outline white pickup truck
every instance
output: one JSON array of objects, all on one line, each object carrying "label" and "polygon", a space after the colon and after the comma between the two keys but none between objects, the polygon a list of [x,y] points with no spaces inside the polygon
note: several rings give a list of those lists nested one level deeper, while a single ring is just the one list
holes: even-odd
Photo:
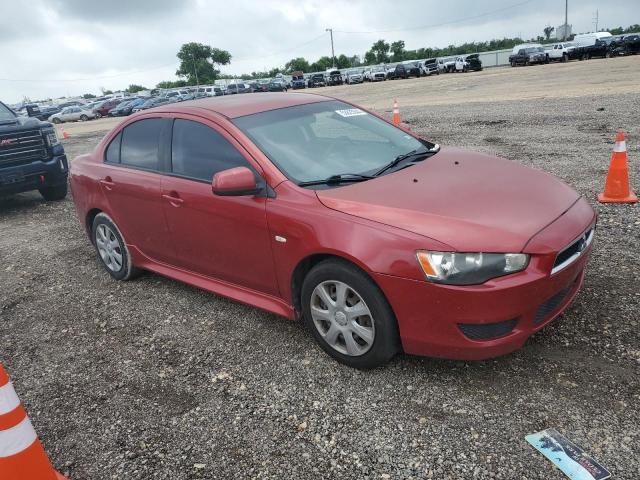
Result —
[{"label": "white pickup truck", "polygon": [[545,47],[546,52],[550,61],[559,61],[566,62],[574,57],[573,52],[575,48],[574,44],[567,42],[563,42],[550,45]]}]

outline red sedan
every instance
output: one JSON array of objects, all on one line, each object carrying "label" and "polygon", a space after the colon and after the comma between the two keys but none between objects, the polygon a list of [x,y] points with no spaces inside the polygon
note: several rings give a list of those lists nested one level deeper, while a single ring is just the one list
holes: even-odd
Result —
[{"label": "red sedan", "polygon": [[581,285],[597,218],[591,206],[572,189],[549,174],[489,155],[438,146],[355,105],[320,95],[267,93],[259,96],[242,95],[165,105],[130,116],[104,138],[93,153],[82,155],[72,163],[70,180],[77,212],[106,270],[114,279],[129,280],[141,269],[152,271],[304,323],[324,350],[343,363],[363,369],[386,363],[397,352],[457,359],[482,359],[512,352],[561,313],[574,298]]}]

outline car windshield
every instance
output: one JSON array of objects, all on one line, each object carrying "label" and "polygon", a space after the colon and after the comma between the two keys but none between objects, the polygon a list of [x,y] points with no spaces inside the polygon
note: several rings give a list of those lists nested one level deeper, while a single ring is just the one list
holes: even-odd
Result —
[{"label": "car windshield", "polygon": [[288,178],[297,183],[312,181],[345,174],[372,175],[400,155],[432,148],[433,144],[421,141],[371,114],[340,101],[325,101],[273,110],[236,118],[234,122],[271,160]]},{"label": "car windshield", "polygon": [[4,122],[9,121],[14,121],[16,117],[12,110],[5,106],[4,104],[0,103],[0,121]]}]

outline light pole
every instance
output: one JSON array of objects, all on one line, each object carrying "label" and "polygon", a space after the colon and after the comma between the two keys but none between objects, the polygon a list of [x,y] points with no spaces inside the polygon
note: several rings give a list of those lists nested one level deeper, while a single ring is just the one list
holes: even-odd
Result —
[{"label": "light pole", "polygon": [[565,0],[565,26],[563,34],[563,41],[566,41],[567,37],[568,25],[568,0]]},{"label": "light pole", "polygon": [[335,58],[334,49],[333,36],[333,32],[332,28],[328,28],[324,31],[326,31],[330,32],[331,43],[332,59],[332,68],[336,69],[335,68]]}]

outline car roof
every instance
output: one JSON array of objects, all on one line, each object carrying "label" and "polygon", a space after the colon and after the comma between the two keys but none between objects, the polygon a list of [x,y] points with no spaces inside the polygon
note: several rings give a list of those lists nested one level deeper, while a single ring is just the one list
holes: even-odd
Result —
[{"label": "car roof", "polygon": [[182,113],[193,113],[194,109],[211,111],[229,118],[234,118],[277,109],[332,100],[332,98],[320,95],[300,93],[277,93],[273,92],[256,95],[246,94],[194,100],[159,108],[159,111]]}]

